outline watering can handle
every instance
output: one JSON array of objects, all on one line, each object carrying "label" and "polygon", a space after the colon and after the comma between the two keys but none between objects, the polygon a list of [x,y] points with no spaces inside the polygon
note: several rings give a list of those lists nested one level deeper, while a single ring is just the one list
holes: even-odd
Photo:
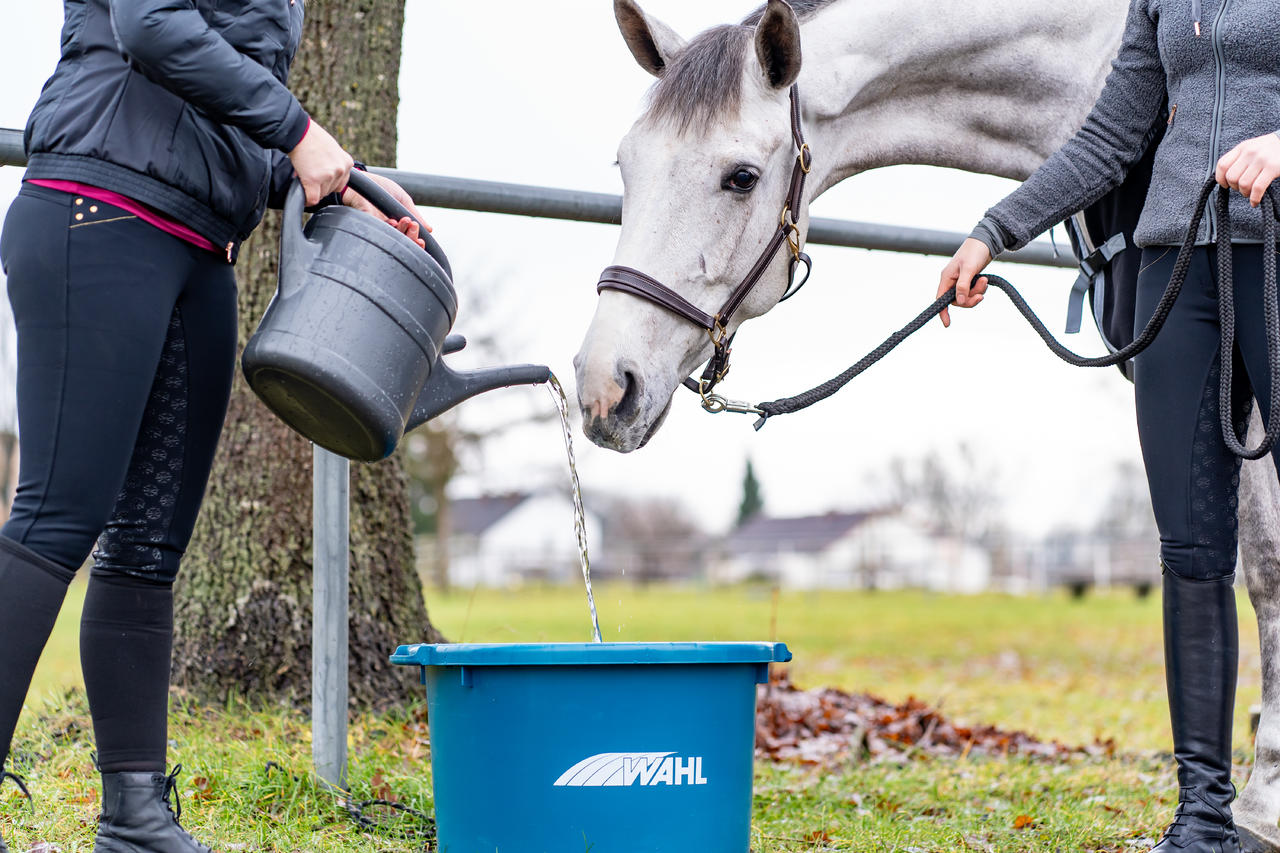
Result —
[{"label": "watering can handle", "polygon": [[294,179],[288,190],[283,208],[282,228],[278,280],[278,289],[282,297],[301,288],[310,263],[320,249],[307,238],[303,229],[303,215],[305,204],[305,194],[300,180]]},{"label": "watering can handle", "polygon": [[443,250],[428,231],[426,226],[415,211],[408,210],[366,173],[354,168],[350,173],[347,187],[364,198],[380,211],[390,218],[398,220],[407,216],[420,223],[420,238],[424,240],[426,250],[441,267],[451,281],[452,277],[451,268]]}]

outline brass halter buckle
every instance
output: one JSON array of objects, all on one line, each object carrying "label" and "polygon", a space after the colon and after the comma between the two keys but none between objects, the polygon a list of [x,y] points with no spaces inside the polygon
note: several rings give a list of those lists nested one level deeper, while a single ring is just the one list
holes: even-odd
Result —
[{"label": "brass halter buckle", "polygon": [[797,155],[797,159],[799,167],[804,174],[809,174],[812,166],[812,156],[810,148],[807,142],[801,144]]},{"label": "brass halter buckle", "polygon": [[708,333],[713,345],[714,350],[710,365],[714,372],[709,382],[702,381],[704,399],[712,387],[722,381],[728,375],[730,368],[729,360],[731,353],[729,346],[731,337],[717,315]]},{"label": "brass halter buckle", "polygon": [[784,205],[780,218],[780,226],[784,232],[786,241],[793,257],[793,264],[800,261],[801,250],[798,226],[790,209],[789,205]]},{"label": "brass halter buckle", "polygon": [[727,330],[720,320],[718,316],[713,319],[713,323],[711,328],[707,330],[709,336],[717,352],[723,349],[729,337]]}]

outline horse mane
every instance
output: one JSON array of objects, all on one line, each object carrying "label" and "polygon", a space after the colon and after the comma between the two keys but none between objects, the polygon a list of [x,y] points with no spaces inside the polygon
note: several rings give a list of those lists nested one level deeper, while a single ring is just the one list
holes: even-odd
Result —
[{"label": "horse mane", "polygon": [[[813,16],[827,6],[837,1],[835,0],[788,0],[788,2],[800,20],[804,21]],[[757,26],[762,19],[766,6],[762,6],[746,17],[742,23],[752,27]]]},{"label": "horse mane", "polygon": [[[741,84],[752,36],[766,9],[762,6],[745,18],[742,24],[713,27],[696,36],[667,66],[650,93],[647,114],[651,120],[672,123],[681,134],[692,130],[704,132],[718,119],[726,115],[737,115],[741,101]],[[801,21],[806,20],[837,0],[788,0]]]}]

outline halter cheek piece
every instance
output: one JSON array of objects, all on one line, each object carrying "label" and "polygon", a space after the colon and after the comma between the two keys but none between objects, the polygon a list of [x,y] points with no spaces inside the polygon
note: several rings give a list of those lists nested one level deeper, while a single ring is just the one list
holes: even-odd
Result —
[{"label": "halter cheek piece", "polygon": [[[732,338],[727,329],[734,314],[762,277],[784,244],[791,251],[790,285],[782,300],[795,294],[808,280],[812,261],[801,249],[795,216],[802,202],[806,178],[812,167],[810,148],[804,140],[797,87],[793,85],[789,91],[791,110],[791,132],[797,153],[789,188],[776,230],[756,262],[714,315],[705,312],[683,296],[641,271],[625,266],[611,266],[605,269],[597,285],[597,293],[609,289],[631,294],[655,304],[707,331],[714,347],[713,355],[699,380],[686,379],[683,384],[702,395],[704,409],[723,412],[731,403],[710,392],[728,373]],[[796,285],[795,280],[796,270],[802,263],[805,268],[805,277]]]}]

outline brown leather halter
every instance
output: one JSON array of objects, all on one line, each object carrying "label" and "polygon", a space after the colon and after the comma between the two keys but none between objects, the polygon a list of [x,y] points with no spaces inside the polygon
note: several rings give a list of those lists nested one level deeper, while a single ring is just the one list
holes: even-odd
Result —
[{"label": "brown leather halter", "polygon": [[[721,412],[726,401],[711,396],[711,391],[728,373],[732,339],[727,329],[734,314],[765,273],[782,246],[786,243],[792,254],[790,277],[793,283],[797,266],[804,263],[806,270],[805,282],[812,262],[801,250],[795,212],[800,209],[806,178],[812,167],[812,156],[803,135],[798,92],[794,84],[789,91],[791,110],[791,132],[797,153],[790,184],[777,229],[754,265],[714,315],[705,312],[683,296],[642,272],[629,267],[617,265],[605,268],[597,285],[597,293],[609,289],[631,294],[653,303],[707,331],[714,346],[714,352],[700,380],[686,379],[684,384],[702,395],[704,407]],[[793,284],[783,298],[793,295],[799,288]]]}]

